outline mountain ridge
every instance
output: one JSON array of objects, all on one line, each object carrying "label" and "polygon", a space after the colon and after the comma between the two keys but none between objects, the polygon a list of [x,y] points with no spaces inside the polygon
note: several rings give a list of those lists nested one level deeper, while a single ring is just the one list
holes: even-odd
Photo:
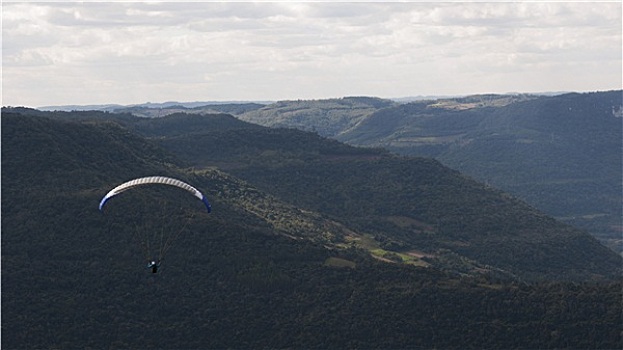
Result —
[{"label": "mountain ridge", "polygon": [[[323,236],[327,243],[367,247],[377,258],[398,253],[399,261],[447,266],[445,251],[467,259],[463,267],[468,274],[489,266],[492,270],[533,279],[543,273],[551,278],[574,278],[574,274],[587,275],[585,260],[573,257],[591,255],[600,256],[609,261],[597,275],[615,272],[619,262],[603,250],[598,253],[600,245],[580,232],[559,224],[521,202],[442,166],[439,162],[423,158],[403,158],[379,149],[356,148],[309,133],[288,129],[270,129],[239,121],[228,115],[175,114],[158,119],[122,118],[121,123],[133,131],[145,136],[182,160],[186,166],[199,169],[219,166],[234,175],[291,206],[270,207],[273,200],[264,200],[262,211],[252,206],[246,208],[273,226],[290,227],[299,233],[291,234],[300,238],[302,233],[286,219],[295,218],[301,225]],[[421,223],[413,227],[394,225],[392,216]],[[411,250],[423,251],[430,257],[439,258],[430,261],[412,258]],[[534,255],[539,249],[536,241],[551,251],[537,260]],[[251,196],[257,190],[237,191]],[[307,211],[321,214],[326,219],[311,215]],[[101,118],[116,115],[96,114]],[[497,250],[488,249],[487,245],[495,245]],[[254,204],[253,200],[245,199],[245,203]],[[291,213],[280,215],[279,210]],[[355,235],[351,237],[344,232],[351,232]],[[564,265],[570,274],[566,277]],[[71,113],[62,115],[70,119]],[[596,249],[593,253],[584,253]]]},{"label": "mountain ridge", "polygon": [[[246,139],[246,146],[232,149],[221,157],[238,156],[236,170],[265,165],[264,173],[316,159],[312,166],[332,161],[346,168],[371,161],[393,161],[384,150],[357,149],[292,129],[280,137],[279,131],[246,124],[226,116],[172,116],[180,126],[178,135],[164,119],[160,126],[147,125],[142,118],[98,112],[64,113],[2,110],[2,288],[2,348],[363,348],[543,348],[548,347],[621,348],[620,331],[611,325],[620,323],[621,281],[601,280],[585,273],[581,283],[545,280],[528,283],[510,277],[475,274],[455,268],[469,266],[459,254],[446,254],[444,263],[432,261],[430,266],[395,263],[396,256],[388,254],[371,259],[362,246],[342,246],[352,237],[347,229],[341,243],[333,237],[314,234],[314,241],[296,232],[313,233],[306,224],[338,234],[340,228],[351,228],[356,219],[333,227],[318,214],[257,186],[259,177],[251,182],[210,166],[192,166],[192,161],[179,159],[179,149],[164,148],[158,135],[165,131],[178,142],[198,139],[198,128],[213,138],[218,135],[214,125],[223,125],[232,145]],[[111,212],[99,212],[97,203],[110,188],[130,178],[157,173],[177,177],[195,185],[209,197],[214,211],[195,215],[187,233],[171,249],[157,275],[144,270],[144,262],[129,234],[136,226],[131,193],[113,203],[126,213],[129,221],[109,220]],[[392,215],[390,225],[433,233],[425,224]],[[366,244],[385,245],[389,252],[398,242],[361,235]],[[173,199],[168,192],[156,192],[146,200]],[[425,160],[430,169],[444,169],[437,161]],[[588,256],[586,262],[600,265],[598,257]],[[199,128],[202,121],[214,127]],[[314,200],[299,196],[298,201]]]},{"label": "mountain ridge", "polygon": [[[347,127],[338,122],[331,124],[314,114],[301,109],[295,116],[284,113],[286,107],[271,109],[269,105],[260,110],[246,112],[236,117],[268,126],[292,127],[315,132],[355,146],[382,147],[398,154],[436,158],[446,165],[525,200],[540,209],[579,228],[587,230],[614,250],[623,254],[623,241],[619,238],[623,225],[621,221],[621,163],[620,140],[623,136],[621,122],[623,94],[620,90],[588,93],[569,93],[551,96],[542,96],[526,94],[502,95],[480,95],[405,103],[369,111]],[[330,109],[331,101],[306,101],[327,113],[339,113]],[[293,102],[291,109],[302,103]]]}]

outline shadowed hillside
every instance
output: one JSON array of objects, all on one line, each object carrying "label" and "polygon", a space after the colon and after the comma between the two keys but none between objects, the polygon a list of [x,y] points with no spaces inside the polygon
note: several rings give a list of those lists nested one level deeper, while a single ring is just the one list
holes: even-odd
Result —
[{"label": "shadowed hillside", "polygon": [[[586,234],[559,223],[513,198],[467,178],[429,159],[396,157],[379,150],[354,148],[295,130],[263,129],[238,129],[224,134],[211,132],[212,117],[205,118],[204,133],[196,131],[191,135],[186,134],[181,126],[179,135],[157,138],[158,142],[190,163],[198,167],[217,164],[228,167],[228,171],[298,207],[319,212],[347,225],[361,234],[371,235],[386,250],[407,255],[414,251],[423,252],[434,260],[458,259],[454,256],[448,257],[445,252],[459,253],[460,266],[465,262],[467,271],[493,267],[494,271],[535,277],[540,271],[552,277],[587,273],[584,258],[597,255],[609,261],[602,273],[618,270],[619,259]],[[229,153],[211,149],[212,145],[231,144],[237,152]],[[197,117],[186,116],[192,124],[197,123]]]},{"label": "shadowed hillside", "polygon": [[[319,133],[353,145],[379,147],[404,155],[433,157],[450,167],[516,196],[545,212],[577,227],[585,229],[617,252],[622,252],[621,239],[622,225],[621,148],[620,141],[623,137],[621,118],[623,99],[621,91],[582,94],[575,93],[556,96],[512,95],[483,95],[415,102],[397,105],[376,106],[349,125],[339,123],[351,113],[340,114],[341,108],[332,108],[334,100],[283,102],[278,108],[274,105],[247,112],[238,117],[263,125],[299,128],[303,130],[318,130]],[[310,112],[313,108],[333,116],[332,132],[328,132],[327,121]],[[306,104],[306,109],[296,108]]]},{"label": "shadowed hillside", "polygon": [[[531,225],[544,225],[534,215],[567,240],[568,254],[585,260],[584,272],[572,267],[561,278],[583,278],[583,283],[549,282],[544,280],[555,267],[549,264],[530,272],[530,266],[513,266],[515,274],[537,274],[543,281],[532,285],[471,272],[459,273],[467,265],[459,253],[431,261],[429,267],[391,263],[391,254],[380,260],[371,258],[363,245],[350,245],[349,239],[369,237],[357,231],[369,225],[335,201],[319,201],[318,197],[330,193],[319,184],[331,180],[334,191],[351,180],[335,181],[350,172],[364,172],[371,178],[395,162],[410,170],[412,160],[392,157],[381,151],[355,149],[308,134],[292,131],[285,137],[271,129],[236,127],[224,116],[205,116],[186,129],[184,116],[174,116],[182,134],[150,124],[152,136],[148,138],[134,132],[147,129],[143,119],[113,118],[107,113],[67,113],[31,116],[2,110],[2,348],[365,348],[560,348],[620,348],[620,314],[621,282],[588,282],[609,268],[608,258],[616,262],[617,255],[578,256],[573,242],[585,242],[585,251],[591,251],[592,241],[580,232],[569,229],[517,202],[485,188],[429,160],[416,161],[419,174],[430,174],[415,186],[421,194],[455,192],[453,180],[470,189],[462,195],[479,194],[485,207],[491,201],[521,212],[530,220],[517,219],[527,231]],[[108,204],[123,205],[129,215],[120,221],[97,209],[98,201],[109,189],[131,178],[156,174],[172,176],[193,184],[211,198],[213,213],[197,213],[186,231],[175,243],[157,275],[149,273],[131,235],[139,218],[133,217],[132,196],[123,195]],[[192,140],[208,141],[211,133],[202,133],[202,123],[215,133],[219,123],[233,146],[246,139],[247,145],[228,152],[230,174],[218,169],[205,158],[178,160]],[[394,196],[401,185],[408,199],[412,184],[384,182],[389,192],[381,193],[374,181],[366,182],[362,173],[359,179],[369,202],[379,202],[384,195]],[[446,231],[393,215],[389,221],[411,236],[411,230],[446,237]],[[173,191],[150,192],[147,202],[170,202],[178,199]],[[376,211],[358,198],[351,188],[339,192],[366,211]],[[390,235],[366,244],[418,244]],[[295,169],[302,169],[306,186],[287,180]],[[402,210],[424,215],[436,212],[431,196],[427,208]],[[402,200],[377,211],[374,217],[396,212]],[[344,170],[326,178],[331,161]],[[453,195],[459,207],[476,202]],[[269,169],[274,169],[273,185],[268,184]],[[215,142],[208,142],[201,149],[212,151]],[[168,136],[158,136],[154,130],[169,130]],[[548,253],[536,242],[534,252]],[[450,256],[458,256],[455,269],[450,263]],[[191,161],[209,166],[186,167]],[[264,155],[250,164],[251,155]],[[559,259],[554,249],[550,263]],[[296,159],[310,149],[305,160]],[[244,174],[258,169],[256,177]],[[181,135],[194,130],[185,141]]]}]

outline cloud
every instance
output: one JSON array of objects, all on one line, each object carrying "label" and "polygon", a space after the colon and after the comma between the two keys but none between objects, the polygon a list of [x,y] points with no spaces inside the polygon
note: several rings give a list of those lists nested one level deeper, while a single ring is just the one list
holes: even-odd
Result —
[{"label": "cloud", "polygon": [[431,3],[409,2],[392,3],[240,2],[138,3],[112,2],[78,3],[3,3],[3,104],[45,105],[67,103],[137,103],[147,101],[178,100],[319,98],[363,94],[385,97],[413,95],[521,91],[613,89],[621,87],[621,3],[547,3],[525,2],[495,3]]}]

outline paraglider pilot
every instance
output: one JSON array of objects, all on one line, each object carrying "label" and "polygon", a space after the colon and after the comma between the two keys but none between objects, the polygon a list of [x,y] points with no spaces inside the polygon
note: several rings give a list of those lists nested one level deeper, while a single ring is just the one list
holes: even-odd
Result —
[{"label": "paraglider pilot", "polygon": [[152,260],[147,264],[147,268],[151,268],[152,269],[152,273],[157,273],[160,266],[160,260]]},{"label": "paraglider pilot", "polygon": [[[192,186],[180,180],[163,176],[150,176],[135,179],[125,182],[109,191],[101,200],[99,206],[99,210],[103,212],[104,207],[110,199],[128,190],[133,189],[139,186],[155,184],[159,184],[172,186],[180,188],[190,193],[203,202],[209,214],[211,211],[211,206],[208,200],[202,193]],[[153,258],[148,260],[146,268],[151,268],[153,274],[157,273],[161,263],[161,259],[167,247],[162,247],[162,239],[161,241],[160,253],[157,259]],[[166,241],[169,245],[169,240]],[[147,248],[150,246],[147,243]]]}]

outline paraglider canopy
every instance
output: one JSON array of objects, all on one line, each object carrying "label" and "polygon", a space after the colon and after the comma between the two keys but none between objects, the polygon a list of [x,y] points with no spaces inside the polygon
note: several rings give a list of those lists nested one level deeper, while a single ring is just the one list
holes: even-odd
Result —
[{"label": "paraglider canopy", "polygon": [[173,186],[183,189],[192,194],[203,202],[209,214],[211,211],[211,206],[206,197],[202,193],[192,186],[180,180],[163,176],[152,176],[148,177],[138,178],[124,183],[114,188],[103,197],[99,205],[99,210],[101,211],[109,199],[123,192],[138,186],[150,184],[161,184]]}]

